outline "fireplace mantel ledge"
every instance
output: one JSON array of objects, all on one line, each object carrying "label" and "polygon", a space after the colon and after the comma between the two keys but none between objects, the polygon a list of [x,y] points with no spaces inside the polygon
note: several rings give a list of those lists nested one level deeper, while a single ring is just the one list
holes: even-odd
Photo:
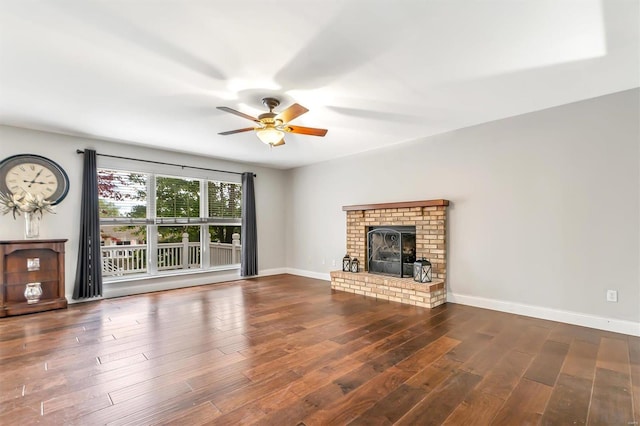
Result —
[{"label": "fireplace mantel ledge", "polygon": [[449,206],[449,200],[439,199],[435,200],[423,200],[419,201],[397,202],[389,203],[371,204],[357,205],[343,206],[342,209],[344,211],[356,211],[373,210],[382,209],[401,208],[422,207],[445,206]]}]

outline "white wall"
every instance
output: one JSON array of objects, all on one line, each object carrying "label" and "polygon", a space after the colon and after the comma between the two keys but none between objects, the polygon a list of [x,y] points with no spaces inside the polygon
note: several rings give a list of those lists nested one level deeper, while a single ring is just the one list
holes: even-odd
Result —
[{"label": "white wall", "polygon": [[[528,314],[555,319],[554,313],[566,314],[558,318],[596,317],[606,322],[611,318],[640,333],[639,234],[639,90],[633,90],[468,128],[385,149],[291,170],[288,218],[289,226],[287,263],[290,268],[324,276],[332,269],[332,261],[343,257],[346,247],[344,205],[443,198],[450,200],[448,246],[448,288],[451,300]],[[606,289],[617,289],[619,303],[608,303],[605,299]]]},{"label": "white wall", "polygon": [[[76,149],[94,149],[100,154],[107,154],[216,169],[241,172],[252,171],[257,174],[255,178],[259,273],[281,272],[285,266],[285,212],[286,172],[278,170],[190,155],[92,139],[68,136],[4,126],[0,126],[0,160],[12,155],[28,153],[42,155],[57,162],[69,174],[70,188],[68,195],[56,208],[56,214],[44,216],[40,229],[40,238],[65,238],[69,240],[66,245],[66,297],[71,303],[77,261],[83,155],[76,154]],[[123,284],[105,284],[104,289],[105,297],[131,293],[221,281],[238,278],[237,270],[214,273],[205,273],[184,277],[169,277]],[[98,167],[113,167],[130,165],[137,170],[153,170],[178,176],[185,175],[204,177],[215,175],[196,170],[154,165],[110,159],[106,157],[98,157]],[[0,240],[24,239],[24,221],[22,217],[15,220],[9,215],[0,217]],[[228,178],[233,175],[223,174],[216,177]]]},{"label": "white wall", "polygon": [[[68,172],[72,186],[66,199],[57,208],[57,214],[45,216],[41,229],[41,238],[68,238],[66,267],[67,297],[71,302],[77,255],[82,158],[74,150],[92,148],[103,153],[236,171],[255,171],[260,273],[288,271],[324,278],[346,252],[346,217],[342,205],[443,198],[450,200],[448,241],[449,257],[448,273],[450,300],[604,328],[595,318],[613,322],[615,330],[640,334],[640,219],[639,90],[633,90],[456,131],[385,149],[288,171],[282,171],[207,158],[103,141],[0,126],[0,159],[19,153],[41,154],[59,163]],[[230,273],[208,273],[183,279],[170,277],[158,281],[157,289],[225,280],[238,276]],[[23,239],[23,221],[0,215],[0,239]],[[606,303],[605,290],[618,289],[619,303]],[[107,296],[142,290],[110,287]],[[100,166],[107,160],[99,157]]]}]

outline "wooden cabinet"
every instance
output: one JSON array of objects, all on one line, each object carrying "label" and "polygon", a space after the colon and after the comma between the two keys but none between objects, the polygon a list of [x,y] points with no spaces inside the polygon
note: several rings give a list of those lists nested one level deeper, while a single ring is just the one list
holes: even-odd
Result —
[{"label": "wooden cabinet", "polygon": [[[67,301],[65,297],[65,279],[64,256],[66,239],[57,239],[55,240],[36,240],[0,241],[0,317],[38,312],[67,307]],[[28,283],[40,283],[42,293],[38,301],[33,303],[28,303],[24,293]]]}]

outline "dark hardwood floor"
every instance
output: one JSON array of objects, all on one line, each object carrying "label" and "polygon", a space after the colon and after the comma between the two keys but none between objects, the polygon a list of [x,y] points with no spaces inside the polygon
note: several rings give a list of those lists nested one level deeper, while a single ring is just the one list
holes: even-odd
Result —
[{"label": "dark hardwood floor", "polygon": [[328,282],[285,275],[72,305],[66,310],[0,319],[0,424],[147,424],[382,425],[523,425],[528,424],[563,425],[633,425],[640,419],[640,338],[453,304],[429,310],[330,290]]}]

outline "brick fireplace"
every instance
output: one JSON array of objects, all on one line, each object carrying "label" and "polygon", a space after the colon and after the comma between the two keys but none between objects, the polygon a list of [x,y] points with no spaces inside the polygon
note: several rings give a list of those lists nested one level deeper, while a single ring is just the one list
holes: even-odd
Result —
[{"label": "brick fireplace", "polygon": [[[358,258],[365,271],[357,273],[338,271],[331,271],[331,289],[354,293],[402,303],[431,308],[438,306],[446,302],[446,264],[447,260],[446,241],[446,211],[449,201],[440,199],[394,203],[343,206],[343,211],[347,211],[347,253],[352,257]],[[399,278],[369,273],[366,269],[367,249],[367,233],[371,228],[381,226],[415,226],[416,250],[416,258],[426,257],[433,265],[433,281],[429,283],[417,283],[411,278]]]}]

